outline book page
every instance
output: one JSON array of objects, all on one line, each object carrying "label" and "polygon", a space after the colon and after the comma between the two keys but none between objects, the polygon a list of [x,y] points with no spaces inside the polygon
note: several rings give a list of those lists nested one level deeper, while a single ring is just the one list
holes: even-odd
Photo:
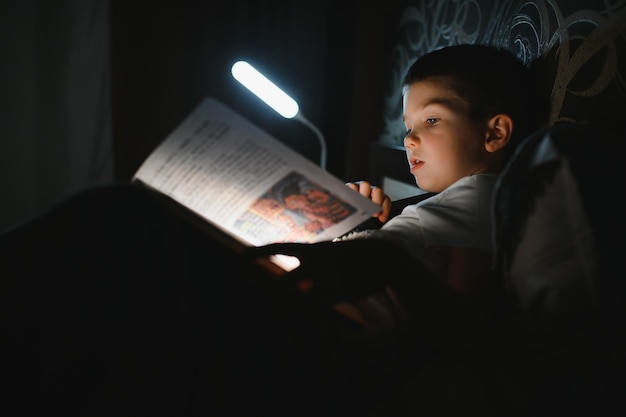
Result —
[{"label": "book page", "polygon": [[206,98],[162,143],[146,160],[132,179],[138,181],[170,197],[241,241],[254,246],[277,242],[314,242],[331,239],[346,233],[372,216],[380,207],[349,188],[341,181],[265,132],[215,99]]}]

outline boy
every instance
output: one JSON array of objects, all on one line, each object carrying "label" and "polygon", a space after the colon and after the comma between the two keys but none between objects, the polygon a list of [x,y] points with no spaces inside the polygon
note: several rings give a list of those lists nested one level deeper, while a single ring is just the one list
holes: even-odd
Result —
[{"label": "boy", "polygon": [[[396,240],[414,256],[424,262],[436,275],[445,277],[452,286],[460,290],[467,290],[482,286],[481,279],[490,267],[491,239],[491,224],[490,213],[491,195],[499,172],[519,142],[546,121],[541,116],[549,114],[541,109],[541,100],[537,90],[538,83],[520,61],[507,51],[484,45],[459,45],[441,49],[421,57],[409,69],[403,84],[403,117],[407,133],[404,142],[410,169],[420,189],[437,194],[408,208],[381,227],[376,234],[383,238]],[[382,192],[362,182],[358,185],[349,185],[388,208]],[[470,259],[476,268],[468,268],[464,266]],[[383,211],[379,217],[384,223],[387,213]]]}]

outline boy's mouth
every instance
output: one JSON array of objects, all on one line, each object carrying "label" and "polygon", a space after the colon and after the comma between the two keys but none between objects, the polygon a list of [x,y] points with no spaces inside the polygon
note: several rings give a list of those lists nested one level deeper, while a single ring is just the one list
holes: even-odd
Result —
[{"label": "boy's mouth", "polygon": [[410,168],[410,172],[413,172],[421,167],[424,163],[423,161],[416,159],[411,159],[409,162]]}]

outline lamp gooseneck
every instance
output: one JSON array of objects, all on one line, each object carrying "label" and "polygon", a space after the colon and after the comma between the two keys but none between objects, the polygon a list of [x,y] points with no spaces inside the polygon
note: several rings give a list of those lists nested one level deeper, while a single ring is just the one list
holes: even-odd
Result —
[{"label": "lamp gooseneck", "polygon": [[232,65],[231,72],[234,78],[268,105],[283,117],[297,120],[305,125],[314,132],[320,144],[320,160],[319,164],[322,169],[326,170],[326,142],[324,136],[318,128],[306,118],[302,114],[296,101],[289,96],[257,70],[245,61],[239,61]]}]

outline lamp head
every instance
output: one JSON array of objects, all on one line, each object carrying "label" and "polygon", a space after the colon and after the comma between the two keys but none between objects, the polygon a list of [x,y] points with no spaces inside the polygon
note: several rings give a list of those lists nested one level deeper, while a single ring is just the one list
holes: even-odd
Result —
[{"label": "lamp head", "polygon": [[232,65],[231,72],[234,78],[282,116],[286,118],[293,118],[299,113],[299,107],[297,102],[284,92],[247,62],[245,61],[238,61]]}]

